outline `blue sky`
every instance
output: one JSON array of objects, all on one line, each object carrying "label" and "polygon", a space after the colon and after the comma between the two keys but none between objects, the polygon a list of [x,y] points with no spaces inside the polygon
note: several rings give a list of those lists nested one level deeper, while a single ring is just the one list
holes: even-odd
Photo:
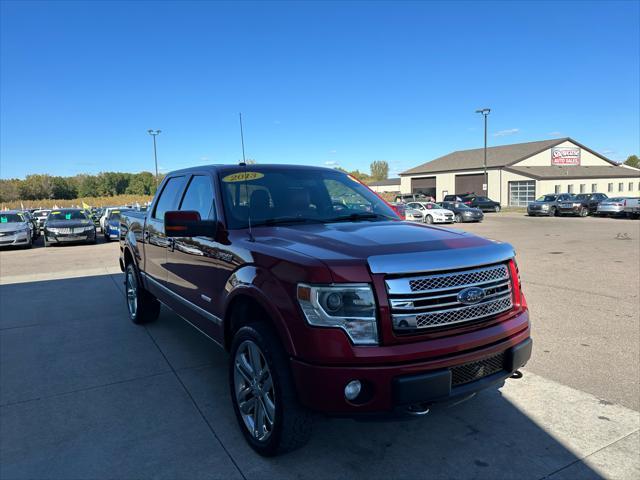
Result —
[{"label": "blue sky", "polygon": [[237,3],[191,2],[21,2],[2,1],[0,31],[0,178],[20,177],[42,171],[58,175],[116,170],[133,172],[153,168],[152,143],[146,129],[163,129],[158,139],[159,164],[164,171],[202,163],[231,163],[240,160],[238,112],[243,111],[247,156],[261,163],[294,163],[341,166],[366,171],[372,160],[387,160],[393,174],[449,152],[482,146],[482,122],[475,109],[490,106],[489,145],[495,145],[570,136],[618,161],[639,152],[640,3],[636,1],[610,2],[323,2]]}]

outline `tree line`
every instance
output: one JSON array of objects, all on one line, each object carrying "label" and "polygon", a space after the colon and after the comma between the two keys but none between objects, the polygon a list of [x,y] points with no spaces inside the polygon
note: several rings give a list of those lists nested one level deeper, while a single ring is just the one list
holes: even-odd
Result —
[{"label": "tree line", "polygon": [[156,182],[153,174],[149,172],[143,172],[134,174],[119,172],[102,172],[96,175],[80,174],[70,177],[54,176],[46,174],[35,174],[29,175],[24,179],[0,179],[0,202],[9,202],[19,200],[49,200],[53,199],[60,200],[88,197],[109,197],[126,194],[135,195],[154,195],[156,187]]}]

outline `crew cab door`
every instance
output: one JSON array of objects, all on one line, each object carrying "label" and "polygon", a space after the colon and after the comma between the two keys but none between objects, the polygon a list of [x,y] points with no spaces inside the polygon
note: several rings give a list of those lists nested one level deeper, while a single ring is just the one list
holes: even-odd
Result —
[{"label": "crew cab door", "polygon": [[144,256],[145,260],[144,271],[151,281],[166,287],[168,274],[166,267],[168,247],[172,240],[166,237],[164,225],[164,213],[176,209],[186,182],[186,176],[171,176],[163,182],[159,196],[148,216],[143,235],[144,239]]},{"label": "crew cab door", "polygon": [[[171,290],[179,296],[184,306],[191,310],[188,319],[197,326],[215,339],[222,339],[221,321],[222,313],[221,297],[225,284],[233,269],[232,263],[233,254],[213,237],[199,236],[195,237],[173,237],[173,244],[169,247],[167,255],[168,283]],[[208,172],[191,174],[186,190],[179,203],[177,210],[198,212],[202,220],[217,220],[219,216],[214,179]]]}]

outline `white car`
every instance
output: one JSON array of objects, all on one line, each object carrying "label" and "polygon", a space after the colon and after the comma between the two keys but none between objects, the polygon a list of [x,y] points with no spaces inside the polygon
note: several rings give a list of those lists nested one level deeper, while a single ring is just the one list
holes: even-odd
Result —
[{"label": "white car", "polygon": [[411,209],[419,211],[423,216],[423,221],[428,224],[437,223],[454,223],[454,214],[451,210],[445,209],[435,203],[429,202],[410,202],[406,204],[407,209]]}]

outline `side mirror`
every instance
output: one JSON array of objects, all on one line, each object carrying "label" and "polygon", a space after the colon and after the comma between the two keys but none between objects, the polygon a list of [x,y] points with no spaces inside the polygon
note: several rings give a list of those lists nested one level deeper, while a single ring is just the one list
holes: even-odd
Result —
[{"label": "side mirror", "polygon": [[217,221],[211,220],[201,220],[200,214],[196,211],[166,211],[164,217],[165,233],[167,237],[194,237],[198,236],[215,237]]}]

